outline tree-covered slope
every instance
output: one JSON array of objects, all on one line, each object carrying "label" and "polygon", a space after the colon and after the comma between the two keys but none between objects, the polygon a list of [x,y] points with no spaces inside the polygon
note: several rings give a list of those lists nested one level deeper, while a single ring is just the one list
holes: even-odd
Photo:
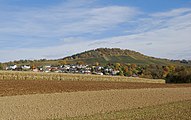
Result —
[{"label": "tree-covered slope", "polygon": [[77,54],[67,57],[66,57],[62,59],[70,63],[75,63],[80,61],[86,64],[94,64],[97,62],[102,65],[110,63],[120,63],[127,64],[125,63],[144,65],[154,64],[165,65],[171,65],[169,64],[179,65],[184,64],[179,62],[181,61],[172,61],[167,59],[163,59],[151,57],[141,54],[141,53],[125,49],[126,50],[124,50],[117,48],[100,48],[98,49],[87,51]]}]

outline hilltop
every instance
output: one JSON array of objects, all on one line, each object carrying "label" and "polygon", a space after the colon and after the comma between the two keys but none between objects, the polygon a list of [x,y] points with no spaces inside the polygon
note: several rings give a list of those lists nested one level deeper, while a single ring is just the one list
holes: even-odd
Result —
[{"label": "hilltop", "polygon": [[[110,63],[134,64],[143,65],[157,64],[158,65],[181,65],[186,64],[181,61],[170,60],[166,59],[156,58],[144,55],[138,52],[130,50],[125,49],[113,48],[97,48],[99,49],[91,50],[87,51],[70,56],[61,59],[66,61],[69,63],[73,63],[71,64],[81,61],[79,62],[83,62],[85,64],[95,64],[96,62],[102,65],[104,65]],[[188,64],[190,63],[186,63]]]}]

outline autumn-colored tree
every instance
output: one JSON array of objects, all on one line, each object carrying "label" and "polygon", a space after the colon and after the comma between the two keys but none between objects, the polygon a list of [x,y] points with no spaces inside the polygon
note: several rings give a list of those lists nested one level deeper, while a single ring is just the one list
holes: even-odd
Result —
[{"label": "autumn-colored tree", "polygon": [[131,68],[134,69],[138,66],[135,64],[131,64]]},{"label": "autumn-colored tree", "polygon": [[86,64],[82,61],[79,61],[75,64],[79,65],[83,65]]},{"label": "autumn-colored tree", "polygon": [[31,67],[32,69],[36,69],[36,65],[33,64]]},{"label": "autumn-colored tree", "polygon": [[169,71],[170,72],[174,72],[176,67],[172,65],[170,65],[169,67],[168,65]]},{"label": "autumn-colored tree", "polygon": [[183,66],[179,67],[176,67],[174,72],[169,73],[166,78],[166,82],[171,83],[191,83],[191,67],[188,67]]},{"label": "autumn-colored tree", "polygon": [[120,63],[115,63],[115,69],[118,70],[119,70],[119,69],[121,65]]},{"label": "autumn-colored tree", "polygon": [[143,71],[142,74],[143,77],[148,78],[158,79],[163,78],[163,70],[162,66],[160,66],[152,64],[153,65],[146,66]]},{"label": "autumn-colored tree", "polygon": [[129,69],[126,65],[124,68],[124,72],[126,73],[129,72]]},{"label": "autumn-colored tree", "polygon": [[95,66],[99,66],[99,62],[95,62],[94,66],[95,64]]},{"label": "autumn-colored tree", "polygon": [[164,78],[169,74],[170,70],[168,66],[163,66],[163,78]]}]

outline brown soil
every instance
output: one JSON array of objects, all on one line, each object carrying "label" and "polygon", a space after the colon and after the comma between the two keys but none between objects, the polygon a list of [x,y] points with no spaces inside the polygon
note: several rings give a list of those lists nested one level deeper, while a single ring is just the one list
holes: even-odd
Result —
[{"label": "brown soil", "polygon": [[187,87],[191,87],[191,84],[174,84],[146,83],[142,83],[116,82],[96,81],[50,81],[46,80],[42,81],[28,80],[29,81],[23,80],[0,80],[0,96],[6,96],[21,95],[32,94],[36,94],[41,93],[39,94],[48,93],[56,93],[67,92],[86,91],[96,91],[100,90],[119,89],[133,89],[152,88],[174,88]]},{"label": "brown soil", "polygon": [[[137,108],[124,110],[108,112],[104,113],[100,113],[88,116],[81,116],[59,119],[57,120],[191,120],[191,100],[187,100],[189,101],[183,101],[168,103],[159,105],[143,107],[144,108]],[[55,120],[53,119],[47,119],[50,120]]]},{"label": "brown soil", "polygon": [[[111,111],[115,111],[131,109],[138,108],[140,109],[147,106],[152,106],[169,103],[178,101],[191,100],[191,86],[186,88],[165,88],[143,89],[133,89],[115,90],[93,91],[67,92],[63,93],[45,94],[28,95],[16,96],[10,96],[0,97],[0,115],[2,120],[40,120],[49,118],[52,119],[69,117],[82,116],[87,115],[85,116],[92,115],[98,113],[105,113]],[[143,116],[146,113],[143,111]],[[173,116],[170,118],[174,118]]]}]

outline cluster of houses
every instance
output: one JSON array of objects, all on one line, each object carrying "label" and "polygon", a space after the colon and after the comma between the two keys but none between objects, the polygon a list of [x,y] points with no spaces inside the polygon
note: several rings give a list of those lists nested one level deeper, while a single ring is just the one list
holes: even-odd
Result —
[{"label": "cluster of houses", "polygon": [[43,72],[50,73],[48,72],[63,73],[71,73],[84,74],[88,74],[105,75],[116,75],[120,72],[117,70],[112,69],[114,68],[108,67],[97,66],[81,65],[67,65],[53,66],[49,65],[38,67],[35,68],[29,65],[25,65],[19,66],[15,65],[11,65],[7,67],[6,66],[6,70],[23,71],[28,71],[39,72]]},{"label": "cluster of houses", "polygon": [[29,65],[25,65],[19,66],[15,65],[11,65],[7,67],[6,66],[6,70],[19,70],[17,71],[22,70],[30,70],[31,68],[31,66]]}]

